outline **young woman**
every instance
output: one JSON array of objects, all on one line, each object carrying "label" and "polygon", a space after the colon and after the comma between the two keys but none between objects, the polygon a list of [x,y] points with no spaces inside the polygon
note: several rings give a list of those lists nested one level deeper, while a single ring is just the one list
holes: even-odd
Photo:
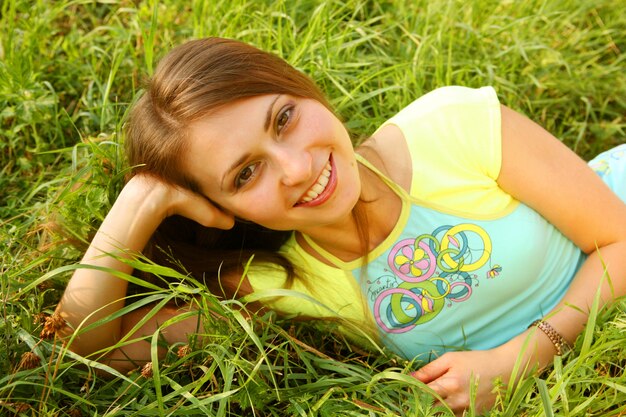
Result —
[{"label": "young woman", "polygon": [[[597,173],[541,127],[499,103],[492,88],[447,87],[428,93],[395,115],[354,151],[348,133],[313,83],[279,58],[233,40],[214,38],[192,41],[175,49],[161,62],[147,90],[131,111],[126,140],[134,175],[125,186],[81,262],[98,268],[77,269],[57,309],[72,328],[84,327],[122,308],[128,283],[98,267],[132,272],[122,258],[157,245],[176,248],[186,267],[215,290],[238,296],[274,288],[289,288],[308,296],[271,299],[264,304],[283,312],[316,317],[340,317],[373,331],[369,334],[400,355],[427,364],[413,374],[440,395],[457,413],[469,406],[469,386],[478,380],[478,408],[493,404],[492,381],[498,377],[507,382],[518,358],[528,369],[545,366],[573,342],[582,329],[597,290],[604,304],[626,293],[626,146],[599,156],[593,163]],[[114,344],[145,316],[147,310],[136,310],[88,332],[79,332],[70,348],[85,356]],[[137,342],[112,351],[104,360],[118,369],[129,369],[149,359],[149,342]],[[167,342],[183,341],[198,327],[195,319],[185,319],[163,330]],[[136,335],[152,334],[162,321],[192,307],[166,307],[137,330]],[[255,262],[243,278],[243,266],[254,252]],[[358,335],[346,325],[345,332],[358,339]],[[181,217],[192,221],[181,227]]]}]

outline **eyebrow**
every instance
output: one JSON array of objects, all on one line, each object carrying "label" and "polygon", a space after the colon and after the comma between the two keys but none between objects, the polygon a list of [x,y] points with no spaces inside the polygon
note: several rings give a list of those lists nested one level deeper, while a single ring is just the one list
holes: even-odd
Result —
[{"label": "eyebrow", "polygon": [[243,155],[228,168],[222,179],[220,186],[220,190],[224,192],[224,184],[226,181],[227,177],[229,177],[232,171],[233,171],[239,166],[245,162],[251,155],[250,153],[247,153]]},{"label": "eyebrow", "polygon": [[273,108],[278,99],[280,98],[282,94],[277,94],[275,98],[272,101],[269,106],[266,114],[266,118],[264,126],[265,131],[268,131],[271,121],[273,112]]},{"label": "eyebrow", "polygon": [[[224,184],[226,180],[234,170],[245,162],[251,155],[250,153],[246,153],[234,162],[226,171],[222,179],[220,186],[220,190],[224,192]],[[271,121],[273,113],[273,109],[275,104],[282,94],[277,94],[268,107],[265,120],[264,126],[264,130],[268,131]]]}]

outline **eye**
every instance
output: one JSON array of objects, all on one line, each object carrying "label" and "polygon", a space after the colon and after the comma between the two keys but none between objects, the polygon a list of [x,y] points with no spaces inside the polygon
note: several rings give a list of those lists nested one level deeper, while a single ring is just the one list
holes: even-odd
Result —
[{"label": "eye", "polygon": [[288,124],[290,120],[292,115],[293,109],[290,105],[289,107],[285,108],[278,116],[276,120],[276,130],[279,134],[280,133],[284,127]]},{"label": "eye", "polygon": [[254,163],[243,168],[238,174],[235,179],[235,187],[238,189],[246,184],[253,178],[258,167],[258,163]]}]

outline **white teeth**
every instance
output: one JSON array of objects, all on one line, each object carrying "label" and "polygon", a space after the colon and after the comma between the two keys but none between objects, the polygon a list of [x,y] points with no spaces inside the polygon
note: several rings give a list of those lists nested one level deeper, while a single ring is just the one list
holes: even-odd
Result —
[{"label": "white teeth", "polygon": [[329,181],[331,170],[331,165],[329,160],[324,168],[316,183],[308,190],[305,196],[301,199],[299,203],[306,203],[311,201],[318,197],[325,189]]},{"label": "white teeth", "polygon": [[314,185],[312,189],[313,191],[319,194],[320,193],[324,190],[325,187],[319,183],[318,183]]}]

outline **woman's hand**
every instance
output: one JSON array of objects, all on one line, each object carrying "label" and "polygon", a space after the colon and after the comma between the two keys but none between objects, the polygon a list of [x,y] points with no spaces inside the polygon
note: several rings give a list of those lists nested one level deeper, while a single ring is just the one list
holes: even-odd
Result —
[{"label": "woman's hand", "polygon": [[477,384],[475,403],[475,411],[482,412],[492,407],[495,401],[494,382],[500,377],[505,384],[513,369],[517,356],[514,352],[507,349],[496,348],[490,350],[476,351],[448,352],[411,374],[427,385],[443,399],[456,415],[461,415],[470,405],[470,391],[472,384]]},{"label": "woman's hand", "polygon": [[203,196],[181,187],[168,183],[150,175],[140,174],[133,177],[125,186],[119,198],[123,198],[127,194],[139,195],[144,201],[152,205],[161,221],[166,217],[173,215],[180,215],[188,218],[206,227],[213,227],[223,229],[231,229],[234,224],[234,216],[223,211]]}]

